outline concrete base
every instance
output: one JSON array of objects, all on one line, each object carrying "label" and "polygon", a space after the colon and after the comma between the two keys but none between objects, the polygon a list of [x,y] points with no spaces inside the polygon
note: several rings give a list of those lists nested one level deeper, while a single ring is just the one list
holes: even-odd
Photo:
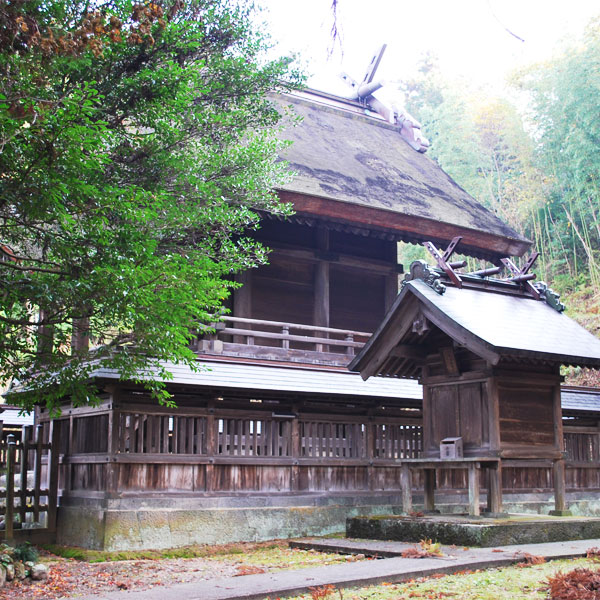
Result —
[{"label": "concrete base", "polygon": [[308,496],[192,498],[147,499],[142,500],[104,499],[69,499],[62,502],[58,512],[58,544],[102,550],[164,549],[199,544],[222,544],[241,541],[255,541],[315,535],[324,535],[343,531],[346,518],[359,515],[397,514],[401,512],[400,499],[392,495],[371,496],[312,495]]},{"label": "concrete base", "polygon": [[[206,497],[192,496],[131,498],[79,497],[62,498],[58,513],[57,543],[101,550],[160,549],[196,544],[221,544],[240,541],[251,541],[330,534],[344,531],[346,518],[361,515],[399,515],[403,511],[400,495],[378,491],[361,495],[338,493],[308,494],[304,495],[284,494],[245,496],[220,496]],[[512,513],[548,514],[554,508],[553,495],[549,494],[504,495],[504,509]],[[600,516],[600,499],[597,493],[568,494],[568,503],[573,515]],[[467,509],[467,499],[456,494],[436,494],[436,505],[445,513],[464,513]],[[423,508],[423,497],[415,496],[415,511]]]},{"label": "concrete base", "polygon": [[449,545],[487,547],[587,539],[600,537],[600,519],[580,517],[555,517],[524,515],[512,515],[503,519],[450,515],[416,517],[391,515],[348,518],[346,531],[347,537],[356,538],[417,542],[423,539],[429,539]]}]

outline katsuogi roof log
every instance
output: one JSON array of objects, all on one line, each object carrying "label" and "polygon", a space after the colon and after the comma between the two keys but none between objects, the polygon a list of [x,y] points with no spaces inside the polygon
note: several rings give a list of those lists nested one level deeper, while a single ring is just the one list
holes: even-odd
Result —
[{"label": "katsuogi roof log", "polygon": [[395,233],[398,239],[411,242],[433,241],[446,242],[457,235],[462,235],[461,253],[495,260],[504,256],[520,256],[531,246],[529,242],[480,204],[455,182],[428,156],[414,150],[400,134],[398,126],[388,123],[379,116],[365,114],[365,108],[357,102],[310,92],[303,98],[285,96],[275,99],[281,106],[292,105],[294,113],[301,117],[301,123],[284,131],[281,136],[294,142],[282,153],[297,176],[280,190],[282,199],[292,201],[298,214],[309,214],[334,221],[369,227]]},{"label": "katsuogi roof log", "polygon": [[439,330],[451,338],[455,346],[463,347],[495,366],[501,361],[538,362],[600,368],[600,340],[543,299],[537,300],[529,295],[518,293],[504,282],[487,281],[486,285],[459,288],[447,284],[442,294],[420,278],[404,282],[403,288],[381,325],[349,367],[353,371],[359,371],[364,380],[373,374],[400,377],[419,377],[421,361],[429,350],[427,344],[429,330]]}]

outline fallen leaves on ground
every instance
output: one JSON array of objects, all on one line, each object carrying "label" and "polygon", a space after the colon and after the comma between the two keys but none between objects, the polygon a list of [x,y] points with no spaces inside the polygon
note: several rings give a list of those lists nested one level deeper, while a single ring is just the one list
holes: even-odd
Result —
[{"label": "fallen leaves on ground", "polygon": [[513,558],[519,562],[514,566],[521,568],[528,567],[533,565],[542,564],[546,562],[545,558],[541,556],[537,556],[526,552],[516,552]]},{"label": "fallen leaves on ground", "polygon": [[[49,578],[44,582],[33,582],[29,580],[8,582],[0,593],[1,600],[54,600],[64,597],[97,594],[113,591],[142,591],[158,586],[169,586],[181,583],[191,583],[212,579],[248,575],[329,564],[339,564],[347,561],[348,557],[314,551],[293,550],[281,545],[254,548],[250,543],[247,549],[239,543],[231,554],[184,558],[143,559],[97,562],[92,563],[70,558],[62,558],[45,551],[41,553],[42,561],[50,567]],[[351,561],[360,559],[351,557]]]},{"label": "fallen leaves on ground", "polygon": [[586,557],[597,561],[600,561],[600,548],[596,547],[593,547],[588,549],[586,553]]},{"label": "fallen leaves on ground", "polygon": [[237,576],[241,576],[257,574],[261,574],[266,572],[266,568],[259,567],[252,565],[242,565],[238,566],[234,575]]},{"label": "fallen leaves on ground", "polygon": [[548,589],[551,600],[600,600],[600,572],[587,569],[576,569],[566,572],[560,573],[548,578]]}]

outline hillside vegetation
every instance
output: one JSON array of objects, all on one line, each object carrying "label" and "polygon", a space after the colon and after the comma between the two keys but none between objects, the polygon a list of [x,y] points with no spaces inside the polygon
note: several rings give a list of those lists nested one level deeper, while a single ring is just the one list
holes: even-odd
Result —
[{"label": "hillside vegetation", "polygon": [[[551,60],[531,66],[512,75],[508,95],[492,97],[485,91],[473,89],[468,83],[444,80],[437,67],[435,58],[428,56],[423,60],[418,78],[403,84],[409,110],[422,121],[425,133],[432,142],[430,154],[458,183],[506,222],[533,241],[533,247],[541,253],[536,266],[537,275],[562,295],[568,314],[596,335],[600,335],[600,113],[600,17],[589,24],[582,38],[561,46]],[[568,374],[569,383],[600,385],[599,374],[572,370]]]}]

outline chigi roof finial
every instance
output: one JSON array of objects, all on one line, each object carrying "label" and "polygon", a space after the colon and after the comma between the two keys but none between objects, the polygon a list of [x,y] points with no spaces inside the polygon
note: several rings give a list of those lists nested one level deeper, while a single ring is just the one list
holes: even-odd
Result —
[{"label": "chigi roof finial", "polygon": [[384,44],[374,53],[362,82],[359,83],[346,73],[341,73],[342,80],[351,87],[353,92],[351,99],[361,102],[370,110],[378,114],[391,124],[395,125],[399,128],[401,136],[417,151],[423,153],[429,148],[430,143],[421,132],[421,124],[404,109],[393,104],[389,107],[374,96],[374,92],[384,86],[384,80],[373,80],[387,46]]}]

